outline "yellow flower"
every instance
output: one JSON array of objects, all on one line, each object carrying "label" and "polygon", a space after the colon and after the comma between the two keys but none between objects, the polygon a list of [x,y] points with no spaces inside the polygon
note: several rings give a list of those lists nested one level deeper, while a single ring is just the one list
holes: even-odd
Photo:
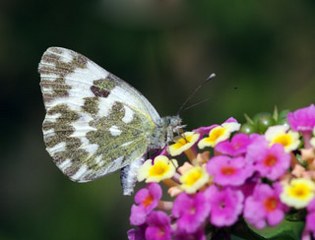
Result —
[{"label": "yellow flower", "polygon": [[315,148],[315,130],[315,126],[313,130],[313,135],[314,137],[312,138],[311,138],[310,142],[313,148]]},{"label": "yellow flower", "polygon": [[176,169],[178,165],[177,161],[174,159],[169,160],[166,156],[160,155],[154,159],[154,162],[150,159],[144,162],[144,164],[139,168],[137,177],[138,181],[142,181],[145,179],[147,180],[144,182],[160,182],[161,180],[168,179],[174,176]]},{"label": "yellow flower", "polygon": [[185,132],[182,136],[174,140],[176,142],[168,147],[168,152],[169,152],[171,156],[177,156],[179,155],[190,148],[198,141],[200,134],[192,132]]},{"label": "yellow flower", "polygon": [[223,123],[223,124],[216,127],[210,130],[209,135],[208,137],[204,138],[200,141],[199,141],[198,146],[201,150],[202,149],[209,146],[212,147],[213,147],[220,142],[221,142],[229,138],[232,132],[236,131],[240,129],[240,124],[236,122],[226,122],[228,123]]},{"label": "yellow flower", "polygon": [[185,192],[190,193],[194,193],[206,184],[209,180],[209,176],[204,167],[199,166],[195,166],[193,167],[192,167],[188,170],[180,177],[181,187]]},{"label": "yellow flower", "polygon": [[308,179],[302,178],[296,178],[298,179],[293,179],[289,184],[285,185],[283,190],[280,196],[281,201],[289,206],[299,209],[306,207],[311,201],[315,196],[315,183],[312,181]]},{"label": "yellow flower", "polygon": [[272,145],[276,143],[282,144],[286,152],[289,152],[297,149],[300,143],[299,137],[298,133],[291,130],[289,130],[289,126],[287,125],[279,125],[275,126],[269,127],[265,133],[266,140],[270,142],[271,146]]}]

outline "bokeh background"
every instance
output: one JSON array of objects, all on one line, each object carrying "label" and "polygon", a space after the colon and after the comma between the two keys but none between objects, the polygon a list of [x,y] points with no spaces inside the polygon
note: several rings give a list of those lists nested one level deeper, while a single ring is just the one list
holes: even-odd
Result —
[{"label": "bokeh background", "polygon": [[217,79],[203,87],[192,102],[210,98],[206,102],[181,114],[190,129],[202,125],[219,123],[232,116],[244,121],[243,114],[253,115],[259,112],[271,112],[276,104],[279,109],[294,109],[314,103],[315,97],[315,0],[248,1],[196,0],[56,0],[52,1],[30,0],[0,0],[0,79],[1,83],[0,110],[1,114],[0,221],[0,239],[9,240],[69,240],[100,240],[126,239],[126,232],[129,227],[129,211],[133,198],[122,196],[118,174],[113,174],[91,183],[77,184],[70,181],[59,172],[46,152],[42,139],[41,124],[45,114],[39,87],[38,63],[43,52],[50,46],[63,46],[82,53],[100,65],[124,79],[141,91],[164,116],[174,114],[192,90],[212,72],[217,74]]}]

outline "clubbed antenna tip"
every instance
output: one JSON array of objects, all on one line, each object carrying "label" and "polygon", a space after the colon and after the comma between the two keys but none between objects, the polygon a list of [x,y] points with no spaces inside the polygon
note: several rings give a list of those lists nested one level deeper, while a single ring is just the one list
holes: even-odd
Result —
[{"label": "clubbed antenna tip", "polygon": [[207,81],[211,80],[216,77],[216,74],[215,73],[211,73],[207,79]]},{"label": "clubbed antenna tip", "polygon": [[208,82],[216,77],[216,74],[215,73],[211,73],[207,79],[200,83],[188,97],[181,106],[178,111],[177,114],[178,116],[181,112],[181,111],[185,109],[187,105],[190,101],[201,88],[202,86]]}]

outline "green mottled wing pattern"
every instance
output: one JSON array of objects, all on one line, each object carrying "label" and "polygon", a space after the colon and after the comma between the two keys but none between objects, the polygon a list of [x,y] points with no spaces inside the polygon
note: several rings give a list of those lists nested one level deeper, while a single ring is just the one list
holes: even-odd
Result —
[{"label": "green mottled wing pattern", "polygon": [[160,118],[157,112],[147,100],[136,90],[125,82],[105,70],[84,56],[68,49],[57,47],[52,47],[47,49],[43,55],[39,65],[39,71],[41,78],[40,84],[46,110],[46,114],[43,124],[43,133],[47,151],[52,157],[58,168],[73,181],[82,182],[90,181],[121,168],[142,156],[147,150],[149,143],[150,137],[156,128],[156,123]]}]

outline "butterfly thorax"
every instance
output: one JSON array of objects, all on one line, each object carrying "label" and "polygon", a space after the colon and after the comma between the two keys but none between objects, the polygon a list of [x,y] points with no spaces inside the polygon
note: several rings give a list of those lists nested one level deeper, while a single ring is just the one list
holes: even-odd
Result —
[{"label": "butterfly thorax", "polygon": [[150,137],[150,140],[149,149],[160,149],[164,147],[174,139],[174,135],[175,135],[180,132],[184,125],[181,125],[182,121],[182,119],[178,116],[168,116],[166,117],[160,118],[158,122],[156,124],[156,128],[155,128],[153,133]]}]

